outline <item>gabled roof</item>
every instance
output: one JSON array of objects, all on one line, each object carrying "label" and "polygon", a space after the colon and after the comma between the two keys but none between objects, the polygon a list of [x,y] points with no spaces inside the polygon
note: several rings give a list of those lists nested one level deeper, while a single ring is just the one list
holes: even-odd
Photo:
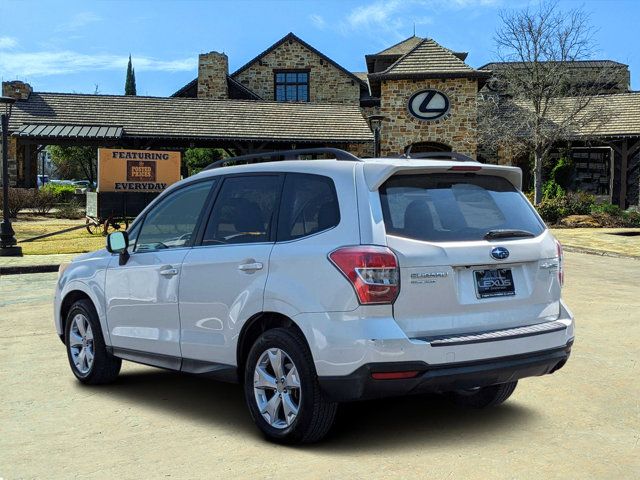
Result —
[{"label": "gabled roof", "polygon": [[452,77],[468,77],[485,78],[489,77],[489,72],[476,70],[467,65],[452,51],[440,45],[432,39],[423,39],[412,49],[401,57],[383,72],[370,74],[370,77],[379,78],[429,78]]},{"label": "gabled roof", "polygon": [[286,42],[289,41],[297,42],[304,47],[321,58],[328,63],[332,65],[360,84],[363,84],[363,81],[351,72],[346,69],[301,39],[291,32],[259,54],[241,67],[231,74],[231,77],[235,77],[248,68],[256,62],[276,49]]},{"label": "gabled roof", "polygon": [[373,141],[373,135],[358,106],[352,105],[240,100],[217,100],[185,98],[76,94],[33,92],[27,100],[19,100],[14,104],[10,122],[10,132],[30,133],[30,138],[35,138],[34,133],[47,134],[55,131],[62,135],[67,131],[63,127],[85,127],[84,134],[90,134],[94,129],[97,133],[120,134],[122,139],[139,138],[186,139],[214,141],[272,141],[328,143],[360,143]]}]

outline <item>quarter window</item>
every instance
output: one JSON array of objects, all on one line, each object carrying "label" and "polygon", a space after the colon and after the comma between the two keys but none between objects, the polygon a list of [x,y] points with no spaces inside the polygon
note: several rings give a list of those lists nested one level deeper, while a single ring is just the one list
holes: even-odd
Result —
[{"label": "quarter window", "polygon": [[292,240],[323,231],[338,225],[340,218],[339,206],[333,182],[330,178],[318,175],[300,174],[287,174],[284,187],[278,234],[278,241]]},{"label": "quarter window", "polygon": [[305,102],[309,101],[309,71],[275,71],[275,100],[283,102],[290,101]]},{"label": "quarter window", "polygon": [[212,181],[206,181],[182,188],[166,197],[146,215],[138,236],[135,251],[139,252],[150,251],[189,246],[206,200],[212,186]]},{"label": "quarter window", "polygon": [[271,241],[271,231],[281,184],[281,176],[253,176],[233,177],[225,180],[219,193],[207,224],[202,244],[206,245],[227,244],[238,244],[264,242]]}]

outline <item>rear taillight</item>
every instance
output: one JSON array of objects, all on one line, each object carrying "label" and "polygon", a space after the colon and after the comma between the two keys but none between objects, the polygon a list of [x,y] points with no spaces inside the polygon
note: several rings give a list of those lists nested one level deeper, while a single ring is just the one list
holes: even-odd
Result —
[{"label": "rear taillight", "polygon": [[558,280],[561,287],[564,285],[564,281],[563,258],[563,252],[562,245],[556,239],[556,243],[558,262]]},{"label": "rear taillight", "polygon": [[376,246],[351,246],[340,248],[329,254],[329,259],[351,283],[361,304],[385,304],[392,303],[397,297],[399,290],[399,271],[397,259],[394,253],[386,247]]}]

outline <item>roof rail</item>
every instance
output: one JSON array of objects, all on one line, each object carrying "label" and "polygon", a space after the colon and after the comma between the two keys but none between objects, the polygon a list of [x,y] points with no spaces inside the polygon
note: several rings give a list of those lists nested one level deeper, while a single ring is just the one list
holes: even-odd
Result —
[{"label": "roof rail", "polygon": [[289,160],[298,160],[302,155],[325,154],[334,155],[336,160],[347,161],[362,161],[359,157],[341,149],[326,147],[317,148],[297,149],[257,153],[222,159],[214,162],[203,169],[208,170],[218,168],[239,162],[258,163],[262,160],[267,162]]},{"label": "roof rail", "polygon": [[466,155],[460,153],[454,152],[445,152],[440,151],[436,152],[431,152],[409,153],[400,156],[400,158],[413,159],[422,159],[426,158],[431,159],[452,159],[457,161],[466,162],[476,162],[478,161]]}]

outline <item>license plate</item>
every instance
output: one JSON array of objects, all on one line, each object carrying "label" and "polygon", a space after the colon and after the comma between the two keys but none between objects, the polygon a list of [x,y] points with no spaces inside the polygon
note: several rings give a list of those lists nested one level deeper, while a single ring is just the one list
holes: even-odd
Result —
[{"label": "license plate", "polygon": [[474,275],[477,297],[482,298],[504,296],[511,296],[515,295],[515,291],[512,273],[511,269],[506,268],[496,269],[475,270]]}]

